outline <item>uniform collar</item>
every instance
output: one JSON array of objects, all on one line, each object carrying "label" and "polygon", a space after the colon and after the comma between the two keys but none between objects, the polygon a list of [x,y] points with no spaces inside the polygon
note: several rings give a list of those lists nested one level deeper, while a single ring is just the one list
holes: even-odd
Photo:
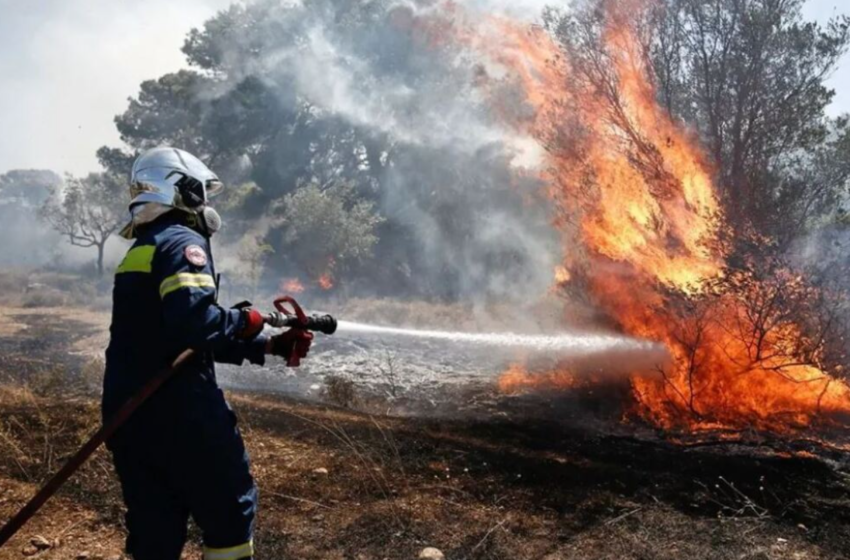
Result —
[{"label": "uniform collar", "polygon": [[193,220],[197,220],[196,216],[191,215],[179,210],[173,210],[165,214],[150,223],[139,226],[137,229],[140,234],[157,233],[173,225],[182,225],[191,229],[201,234],[207,240],[210,238],[193,225]]}]

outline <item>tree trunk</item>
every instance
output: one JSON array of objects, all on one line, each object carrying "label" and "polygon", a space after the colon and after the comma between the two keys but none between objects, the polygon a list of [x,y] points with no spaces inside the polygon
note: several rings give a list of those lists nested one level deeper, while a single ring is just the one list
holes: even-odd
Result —
[{"label": "tree trunk", "polygon": [[104,268],[103,264],[106,239],[105,239],[97,244],[98,253],[97,264],[97,269],[98,277],[103,277]]}]

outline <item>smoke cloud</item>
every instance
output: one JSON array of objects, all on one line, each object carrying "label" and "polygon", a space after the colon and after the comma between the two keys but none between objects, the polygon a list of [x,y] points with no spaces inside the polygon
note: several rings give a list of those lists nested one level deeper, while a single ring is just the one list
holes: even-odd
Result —
[{"label": "smoke cloud", "polygon": [[[444,6],[425,2],[401,1],[375,4],[374,21],[349,26],[335,18],[334,2],[266,3],[276,20],[264,22],[264,29],[299,36],[298,42],[271,39],[276,46],[245,64],[243,48],[256,37],[237,35],[222,56],[234,60],[223,88],[199,93],[207,99],[225,96],[247,78],[258,79],[277,92],[282,106],[309,102],[316,118],[343,122],[380,141],[387,151],[380,156],[392,162],[383,172],[377,210],[405,229],[404,236],[382,238],[386,254],[415,253],[407,289],[412,293],[471,299],[484,295],[493,298],[534,299],[548,291],[561,249],[545,202],[538,197],[542,184],[535,178],[543,159],[541,146],[531,138],[517,134],[495,116],[491,102],[475,83],[483,68],[493,73],[494,64],[479,52],[435,41],[422,26]],[[5,130],[27,130],[27,135],[4,134],[0,143],[0,169],[43,168],[82,174],[93,169],[98,146],[119,144],[112,117],[125,109],[127,97],[136,93],[140,82],[186,66],[180,48],[188,31],[231,4],[224,0],[194,0],[177,5],[159,0],[137,4],[51,0],[36,7],[0,0],[4,15],[0,25],[0,41],[23,56],[0,58],[0,72],[6,80],[0,95],[0,122]],[[474,0],[459,10],[473,19],[502,14],[532,22],[543,11],[544,1]],[[21,223],[14,239],[44,240]],[[286,146],[280,146],[275,165],[286,166]],[[522,99],[516,98],[511,111],[522,112]],[[110,253],[122,252],[117,241]],[[249,231],[262,234],[255,222]],[[53,258],[41,255],[39,263]]]},{"label": "smoke cloud", "polygon": [[[318,119],[342,122],[390,147],[384,155],[391,161],[381,176],[380,212],[402,226],[416,238],[418,268],[410,279],[414,292],[472,299],[486,297],[532,300],[545,294],[552,284],[554,269],[561,259],[560,245],[545,201],[540,198],[542,183],[537,179],[543,160],[543,149],[536,140],[509,127],[494,111],[493,91],[484,91],[476,81],[485,71],[489,76],[505,70],[446,30],[441,38],[442,27],[458,24],[463,17],[482,20],[497,14],[538,14],[543,2],[515,3],[478,1],[447,15],[447,5],[412,2],[389,3],[376,10],[373,22],[340,23],[342,9],[331,1],[281,8],[265,2],[262,29],[277,29],[282,38],[245,61],[251,38],[233,37],[220,53],[232,89],[248,79],[257,79],[279,94],[279,102],[294,113],[300,104],[308,103]],[[518,115],[524,111],[523,97],[510,87],[510,76],[505,76],[499,103]],[[285,140],[270,157],[283,168],[291,142],[310,142],[294,137]]]}]

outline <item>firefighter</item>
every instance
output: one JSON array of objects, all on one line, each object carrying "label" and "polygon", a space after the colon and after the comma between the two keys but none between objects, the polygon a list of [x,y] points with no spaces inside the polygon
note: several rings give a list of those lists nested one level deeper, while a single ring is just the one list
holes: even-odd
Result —
[{"label": "firefighter", "polygon": [[198,158],[175,148],[156,148],[141,155],[134,163],[131,178],[130,220],[121,235],[136,241],[116,270],[110,343],[107,349],[102,408],[106,420],[153,376],[167,366],[187,347],[196,350],[195,358],[153,396],[108,443],[121,484],[126,507],[127,550],[135,560],[177,560],[182,554],[190,515],[202,532],[205,560],[239,560],[253,557],[252,533],[257,506],[257,490],[249,469],[249,461],[234,415],[216,381],[214,362],[237,364],[247,361],[262,366],[267,354],[288,358],[294,353],[306,356],[312,337],[300,329],[269,337],[263,335],[263,316],[251,307],[225,309],[217,304],[217,281],[209,239],[222,224],[219,216],[208,204],[208,199],[222,189],[222,183]]}]

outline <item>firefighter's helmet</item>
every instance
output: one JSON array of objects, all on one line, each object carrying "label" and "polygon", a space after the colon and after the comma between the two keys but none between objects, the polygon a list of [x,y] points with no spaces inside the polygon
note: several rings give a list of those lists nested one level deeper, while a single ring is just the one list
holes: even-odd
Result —
[{"label": "firefighter's helmet", "polygon": [[135,237],[134,232],[135,227],[152,221],[166,212],[176,209],[198,216],[209,233],[213,233],[220,224],[220,219],[213,209],[207,207],[208,199],[216,195],[223,189],[223,185],[215,173],[196,157],[182,150],[169,147],[160,147],[146,151],[137,158],[133,166],[130,181],[130,220],[120,234],[127,238]]}]

